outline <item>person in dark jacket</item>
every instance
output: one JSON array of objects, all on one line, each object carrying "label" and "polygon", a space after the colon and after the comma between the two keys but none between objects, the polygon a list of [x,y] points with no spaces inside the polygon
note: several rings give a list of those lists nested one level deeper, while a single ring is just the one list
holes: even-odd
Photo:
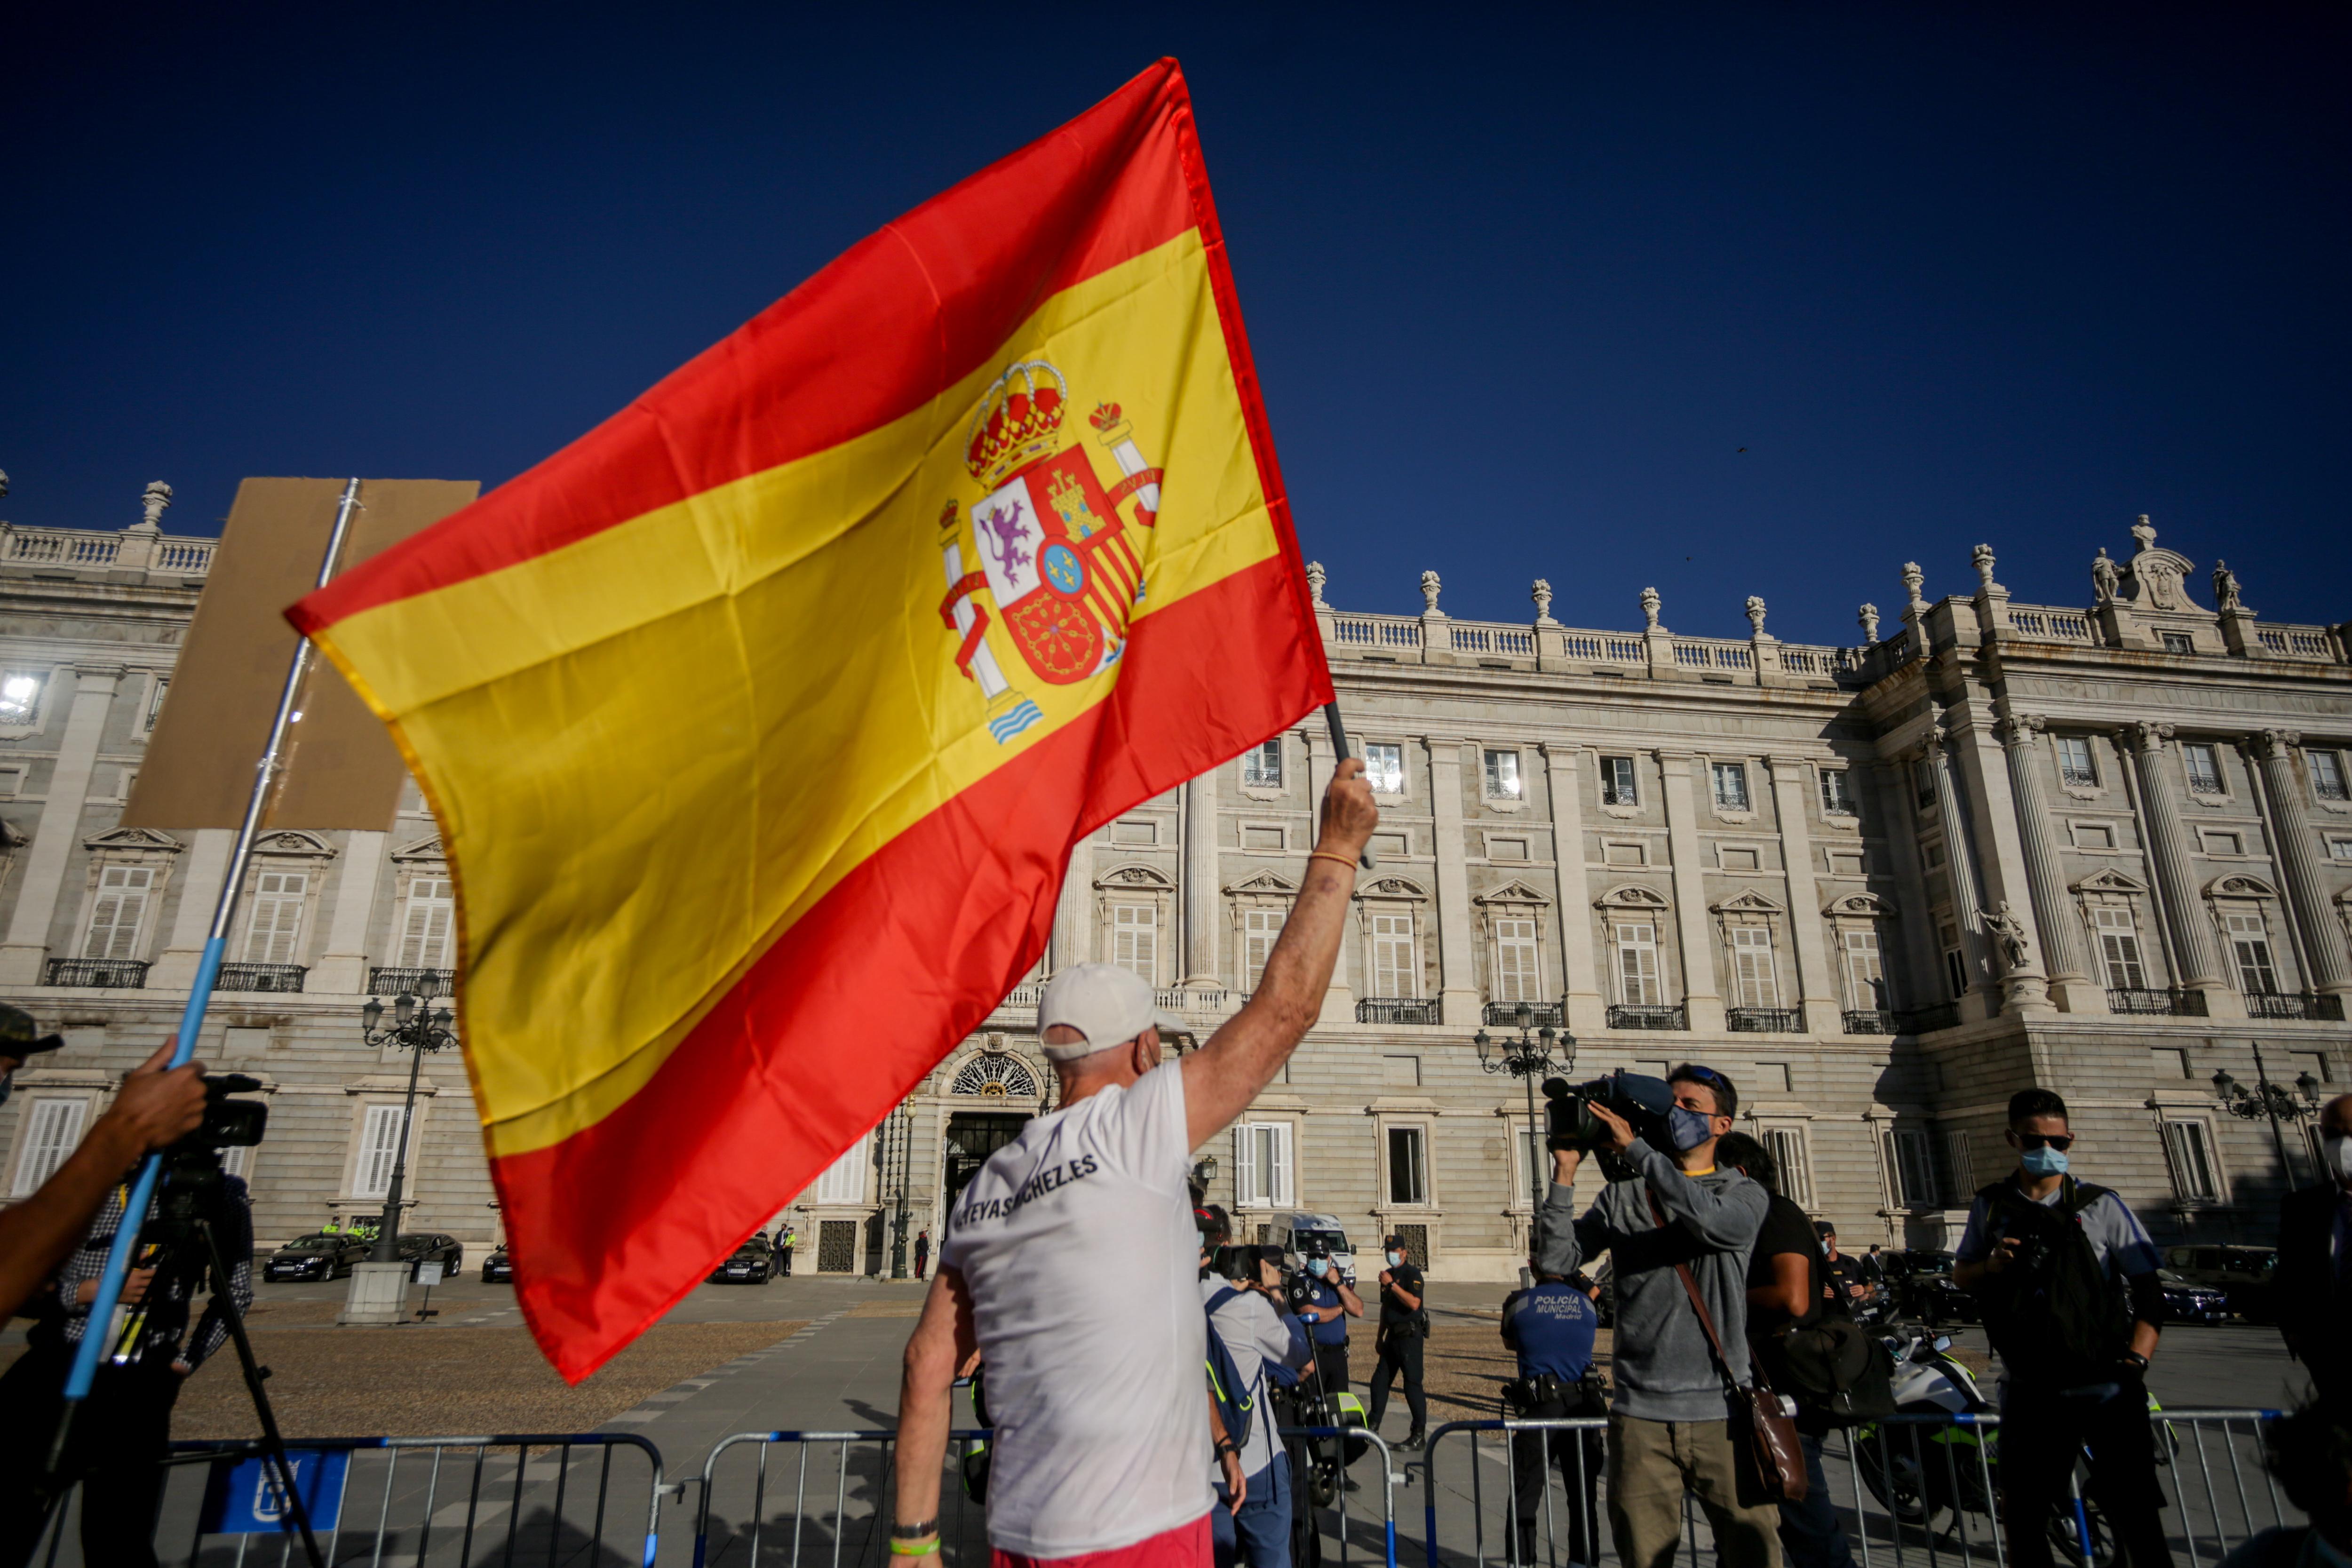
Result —
[{"label": "person in dark jacket", "polygon": [[[1563,1276],[1540,1271],[1540,1258],[1529,1258],[1538,1283],[1507,1297],[1501,1310],[1501,1338],[1517,1357],[1518,1379],[1503,1390],[1507,1409],[1516,1418],[1532,1420],[1606,1415],[1606,1403],[1596,1378],[1590,1377],[1598,1316],[1590,1295]],[[1547,1462],[1559,1468],[1568,1500],[1567,1540],[1562,1555],[1570,1562],[1591,1564],[1601,1561],[1596,1487],[1605,1454],[1598,1430],[1513,1432],[1510,1442],[1519,1563],[1542,1562],[1536,1550],[1536,1522],[1547,1486]]]},{"label": "person in dark jacket", "polygon": [[2321,1108],[2319,1123],[2326,1181],[2290,1194],[2282,1202],[2277,1265],[2271,1291],[2279,1326],[2291,1352],[2303,1363],[2322,1402],[2340,1411],[2352,1406],[2352,1348],[2346,1343],[2346,1325],[2352,1322],[2352,1095],[2338,1095]]}]

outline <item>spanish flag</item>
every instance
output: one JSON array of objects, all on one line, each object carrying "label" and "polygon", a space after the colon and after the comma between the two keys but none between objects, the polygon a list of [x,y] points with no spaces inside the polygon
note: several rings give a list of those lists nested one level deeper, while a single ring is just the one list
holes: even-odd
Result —
[{"label": "spanish flag", "polygon": [[577,1382],[648,1326],[915,1086],[1041,956],[1071,844],[1114,816],[1245,750],[1327,701],[1331,689],[1181,71],[1164,59],[1089,111],[887,226],[554,458],[305,598],[288,612],[390,728],[436,813],[460,896],[460,1027],[528,1321],[556,1369]]}]

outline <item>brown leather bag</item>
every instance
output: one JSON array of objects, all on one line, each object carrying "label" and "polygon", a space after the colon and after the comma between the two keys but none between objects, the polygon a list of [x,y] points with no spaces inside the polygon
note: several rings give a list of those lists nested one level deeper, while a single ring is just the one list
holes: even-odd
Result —
[{"label": "brown leather bag", "polygon": [[[1734,1441],[1742,1447],[1759,1482],[1770,1500],[1794,1502],[1804,1500],[1809,1491],[1809,1478],[1798,1432],[1785,1402],[1772,1388],[1762,1369],[1751,1355],[1751,1385],[1744,1388],[1734,1383],[1719,1336],[1688,1266],[1678,1262],[1675,1268],[1706,1332],[1733,1409]],[[1661,1230],[1667,1224],[1654,1194],[1648,1194],[1651,1210]]]}]

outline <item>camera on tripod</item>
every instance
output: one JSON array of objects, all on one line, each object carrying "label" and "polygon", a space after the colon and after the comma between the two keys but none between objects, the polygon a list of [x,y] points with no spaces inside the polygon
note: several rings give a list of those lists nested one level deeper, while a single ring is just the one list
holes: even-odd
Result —
[{"label": "camera on tripod", "polygon": [[264,1137],[268,1117],[268,1104],[259,1100],[230,1099],[234,1095],[253,1093],[266,1088],[261,1080],[241,1074],[208,1075],[204,1080],[207,1098],[203,1119],[199,1126],[171,1147],[170,1153],[183,1151],[216,1152],[225,1148],[258,1146]]},{"label": "camera on tripod", "polygon": [[1672,1148],[1667,1117],[1675,1103],[1673,1089],[1664,1079],[1622,1070],[1576,1086],[1558,1078],[1545,1079],[1541,1088],[1547,1099],[1547,1149],[1588,1150],[1609,1143],[1612,1133],[1591,1111],[1593,1105],[1602,1106],[1629,1124],[1635,1135],[1657,1148]]}]

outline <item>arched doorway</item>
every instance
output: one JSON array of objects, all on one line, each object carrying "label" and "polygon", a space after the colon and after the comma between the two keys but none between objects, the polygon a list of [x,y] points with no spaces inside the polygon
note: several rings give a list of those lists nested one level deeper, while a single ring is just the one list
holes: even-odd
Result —
[{"label": "arched doorway", "polygon": [[1031,1065],[1019,1055],[1005,1048],[1002,1036],[992,1036],[958,1068],[948,1089],[951,1100],[981,1101],[971,1110],[954,1109],[948,1119],[943,1152],[942,1191],[945,1198],[944,1212],[951,1215],[962,1189],[995,1151],[1015,1139],[1031,1117],[1028,1106],[1040,1104],[1040,1082]]}]

